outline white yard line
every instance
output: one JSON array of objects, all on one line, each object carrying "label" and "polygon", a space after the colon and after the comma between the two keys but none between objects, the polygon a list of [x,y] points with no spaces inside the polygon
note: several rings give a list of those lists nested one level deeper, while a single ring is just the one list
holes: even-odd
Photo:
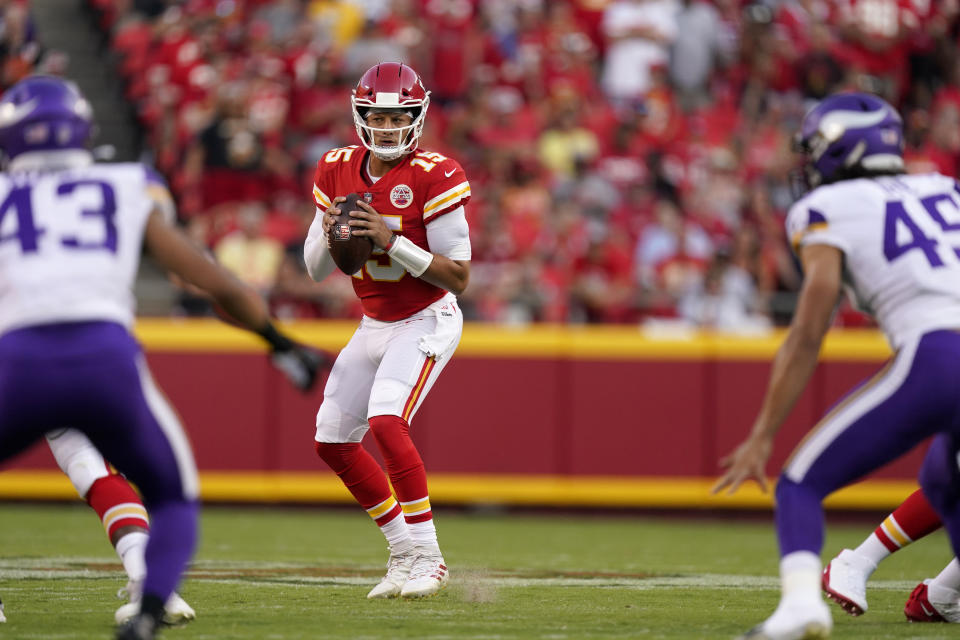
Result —
[{"label": "white yard line", "polygon": [[[615,587],[641,590],[659,588],[779,589],[779,578],[772,576],[713,574],[696,574],[680,576],[557,576],[542,577],[491,575],[489,571],[464,569],[456,573],[455,581],[462,584],[480,584],[499,587]],[[369,584],[374,578],[368,575],[316,575],[318,567],[291,563],[269,563],[213,562],[204,561],[192,565],[187,575],[189,579],[226,584],[248,584],[252,582],[263,582],[310,586],[353,586]],[[119,566],[101,558],[50,557],[46,558],[0,558],[0,580],[112,579],[122,580],[123,576]],[[916,586],[916,580],[872,580],[869,584],[870,590],[909,590]],[[338,567],[330,571],[339,574],[350,573],[352,568]],[[283,573],[270,574],[270,570]]]}]

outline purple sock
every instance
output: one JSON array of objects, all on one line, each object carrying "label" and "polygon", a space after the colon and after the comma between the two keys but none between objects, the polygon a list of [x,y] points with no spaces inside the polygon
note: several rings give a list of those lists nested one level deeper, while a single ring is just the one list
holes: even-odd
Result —
[{"label": "purple sock", "polygon": [[164,602],[176,588],[194,551],[197,535],[198,504],[194,501],[172,502],[157,506],[148,505],[151,522],[150,537],[145,553],[147,572],[142,593],[160,597]]},{"label": "purple sock", "polygon": [[822,496],[811,488],[794,482],[781,475],[776,488],[776,511],[775,518],[781,556],[797,551],[810,551],[819,555],[823,544],[824,516],[822,505]]}]

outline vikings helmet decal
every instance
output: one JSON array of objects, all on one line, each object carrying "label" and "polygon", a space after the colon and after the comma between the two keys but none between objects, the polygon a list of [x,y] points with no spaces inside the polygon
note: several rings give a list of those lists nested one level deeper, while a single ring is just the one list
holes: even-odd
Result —
[{"label": "vikings helmet decal", "polygon": [[827,97],[807,113],[795,141],[795,149],[805,155],[804,173],[808,187],[812,188],[824,184],[872,173],[900,173],[904,171],[903,152],[903,125],[901,117],[892,106],[877,96],[863,93],[840,93]]}]

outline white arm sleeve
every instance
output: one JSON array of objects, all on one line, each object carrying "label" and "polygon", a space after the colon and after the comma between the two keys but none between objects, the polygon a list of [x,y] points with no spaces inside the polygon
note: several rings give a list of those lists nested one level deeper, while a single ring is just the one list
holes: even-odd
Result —
[{"label": "white arm sleeve", "polygon": [[318,208],[314,219],[308,231],[304,246],[304,259],[307,271],[311,278],[319,283],[332,273],[335,265],[329,251],[326,237],[322,229],[323,211]]},{"label": "white arm sleeve", "polygon": [[472,254],[469,233],[469,228],[466,220],[464,207],[460,206],[446,214],[435,218],[426,225],[427,239],[431,252],[455,260],[469,261]]}]

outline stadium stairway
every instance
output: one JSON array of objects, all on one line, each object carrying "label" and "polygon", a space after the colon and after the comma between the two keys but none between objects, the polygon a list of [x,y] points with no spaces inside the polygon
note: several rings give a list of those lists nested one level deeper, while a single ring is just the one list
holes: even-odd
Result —
[{"label": "stadium stairway", "polygon": [[[124,97],[122,81],[118,73],[105,36],[95,22],[95,17],[86,0],[32,0],[31,9],[39,40],[45,49],[62,51],[70,58],[65,75],[75,81],[92,105],[99,132],[93,142],[96,147],[113,147],[113,154],[100,157],[104,160],[123,161],[148,160],[141,145],[141,137],[132,107]],[[172,306],[175,293],[164,272],[146,255],[142,261],[135,288],[138,315],[168,315]]]},{"label": "stadium stairway", "polygon": [[66,76],[77,82],[81,90],[91,103],[98,126],[98,134],[94,142],[96,146],[109,145],[116,151],[112,159],[120,161],[138,160],[140,155],[140,133],[132,117],[131,108],[124,98],[121,83],[103,36],[95,24],[86,0],[32,0],[31,9],[39,39],[45,50],[56,50],[67,54],[69,61],[66,71]]}]

